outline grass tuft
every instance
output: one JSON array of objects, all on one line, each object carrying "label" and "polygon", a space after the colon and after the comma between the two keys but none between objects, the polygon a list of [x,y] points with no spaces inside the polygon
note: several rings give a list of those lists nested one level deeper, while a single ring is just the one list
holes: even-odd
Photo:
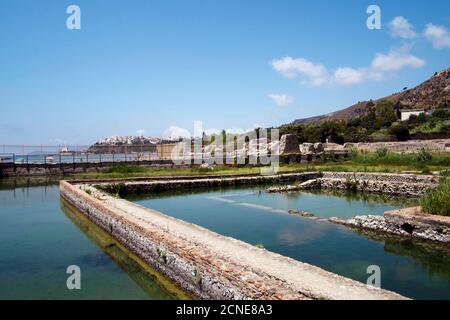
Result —
[{"label": "grass tuft", "polygon": [[450,179],[446,179],[444,178],[436,189],[427,191],[423,198],[421,200],[421,205],[423,209],[426,213],[433,214],[437,215],[450,216]]}]

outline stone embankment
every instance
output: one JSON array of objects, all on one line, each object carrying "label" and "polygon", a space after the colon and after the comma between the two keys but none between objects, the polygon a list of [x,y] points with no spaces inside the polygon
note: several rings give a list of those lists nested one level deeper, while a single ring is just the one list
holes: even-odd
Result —
[{"label": "stone embankment", "polygon": [[289,192],[314,189],[335,190],[347,190],[363,192],[377,193],[381,193],[393,195],[412,196],[422,196],[428,189],[437,187],[439,183],[439,179],[431,175],[398,174],[380,173],[360,173],[338,172],[323,172],[320,177],[314,178],[295,185],[289,185],[285,186],[268,188],[266,191],[270,193],[279,192]]},{"label": "stone embankment", "polygon": [[[364,284],[326,271],[320,268],[279,255],[232,238],[223,236],[199,226],[177,219],[113,196],[96,188],[94,184],[79,183],[72,184],[62,180],[60,184],[61,196],[88,218],[114,237],[150,265],[183,289],[199,299],[403,299],[404,297],[392,292],[368,286]],[[179,181],[169,187],[189,185]]]},{"label": "stone embankment", "polygon": [[375,152],[380,149],[385,148],[390,152],[399,153],[413,153],[421,151],[423,149],[427,150],[431,152],[450,152],[450,139],[436,139],[432,140],[412,140],[401,142],[377,142],[367,143],[363,142],[357,143],[348,143],[344,144],[344,148],[348,150],[354,148],[360,151],[365,152]]},{"label": "stone embankment", "polygon": [[266,176],[262,175],[233,176],[223,177],[208,177],[184,178],[180,179],[176,177],[157,180],[153,179],[145,181],[124,181],[115,183],[107,182],[96,184],[101,188],[110,193],[115,193],[119,191],[125,193],[137,194],[140,193],[148,193],[160,191],[166,191],[184,189],[206,188],[245,185],[253,185],[269,183],[282,183],[291,182],[299,183],[320,177],[320,173],[316,172],[311,172],[307,173],[290,173],[275,175],[270,175]]},{"label": "stone embankment", "polygon": [[344,225],[352,228],[369,230],[425,240],[435,241],[441,243],[450,244],[450,217],[439,216],[423,213],[420,207],[414,207],[398,210],[388,211],[382,216],[375,216],[371,215],[365,216],[359,216],[346,220],[335,218],[329,218],[330,222]]}]

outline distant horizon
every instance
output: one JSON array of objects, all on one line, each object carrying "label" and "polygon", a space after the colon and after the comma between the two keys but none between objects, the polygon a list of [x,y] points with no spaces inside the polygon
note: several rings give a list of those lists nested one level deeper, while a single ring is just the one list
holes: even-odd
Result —
[{"label": "distant horizon", "polygon": [[[108,5],[86,0],[33,2],[19,0],[1,2],[0,40],[4,49],[0,53],[0,106],[4,114],[0,119],[0,145],[90,145],[101,139],[116,135],[159,137],[193,130],[194,120],[202,121],[206,132],[213,133],[222,130],[239,133],[258,127],[266,128],[286,124],[298,119],[332,113],[361,101],[380,98],[416,86],[450,65],[450,3],[437,0],[417,1],[407,4],[385,0],[377,2],[381,13],[381,29],[368,29],[369,3],[353,0],[340,3],[293,1],[288,0],[205,2],[194,0],[147,1],[137,0],[127,4],[118,0],[109,0]],[[69,30],[66,25],[68,5],[77,5],[81,11],[80,30]]]}]

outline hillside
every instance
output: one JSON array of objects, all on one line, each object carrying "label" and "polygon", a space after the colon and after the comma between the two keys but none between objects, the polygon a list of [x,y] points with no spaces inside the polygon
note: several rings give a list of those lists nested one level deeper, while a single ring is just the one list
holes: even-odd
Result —
[{"label": "hillside", "polygon": [[[417,86],[374,101],[375,103],[379,100],[385,99],[393,102],[397,108],[406,109],[411,109],[422,108],[427,110],[436,108],[443,105],[450,105],[450,67],[437,73],[427,80]],[[292,124],[303,124],[318,123],[333,120],[348,120],[363,115],[370,101],[363,101],[341,110],[324,115],[301,119],[294,120]]]}]

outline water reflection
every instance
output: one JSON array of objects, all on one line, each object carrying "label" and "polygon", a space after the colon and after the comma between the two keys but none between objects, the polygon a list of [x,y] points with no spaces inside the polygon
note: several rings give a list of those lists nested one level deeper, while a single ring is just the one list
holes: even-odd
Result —
[{"label": "water reflection", "polygon": [[123,271],[127,273],[134,282],[150,297],[155,300],[164,299],[190,299],[189,295],[179,289],[155,270],[150,267],[142,260],[119,243],[111,236],[89,220],[63,199],[61,199],[61,208],[65,215],[95,244],[111,259],[106,259],[100,255],[90,254],[79,257],[80,263],[96,266],[106,265],[113,262],[117,264]]},{"label": "water reflection", "polygon": [[[368,230],[352,229],[356,232],[372,240],[383,242],[385,251],[391,253],[412,258],[416,263],[426,270],[427,273],[430,278],[444,278],[450,285],[450,247],[447,245],[422,240],[400,237],[400,236],[376,233],[376,232]],[[414,273],[411,277],[415,277]]]}]

